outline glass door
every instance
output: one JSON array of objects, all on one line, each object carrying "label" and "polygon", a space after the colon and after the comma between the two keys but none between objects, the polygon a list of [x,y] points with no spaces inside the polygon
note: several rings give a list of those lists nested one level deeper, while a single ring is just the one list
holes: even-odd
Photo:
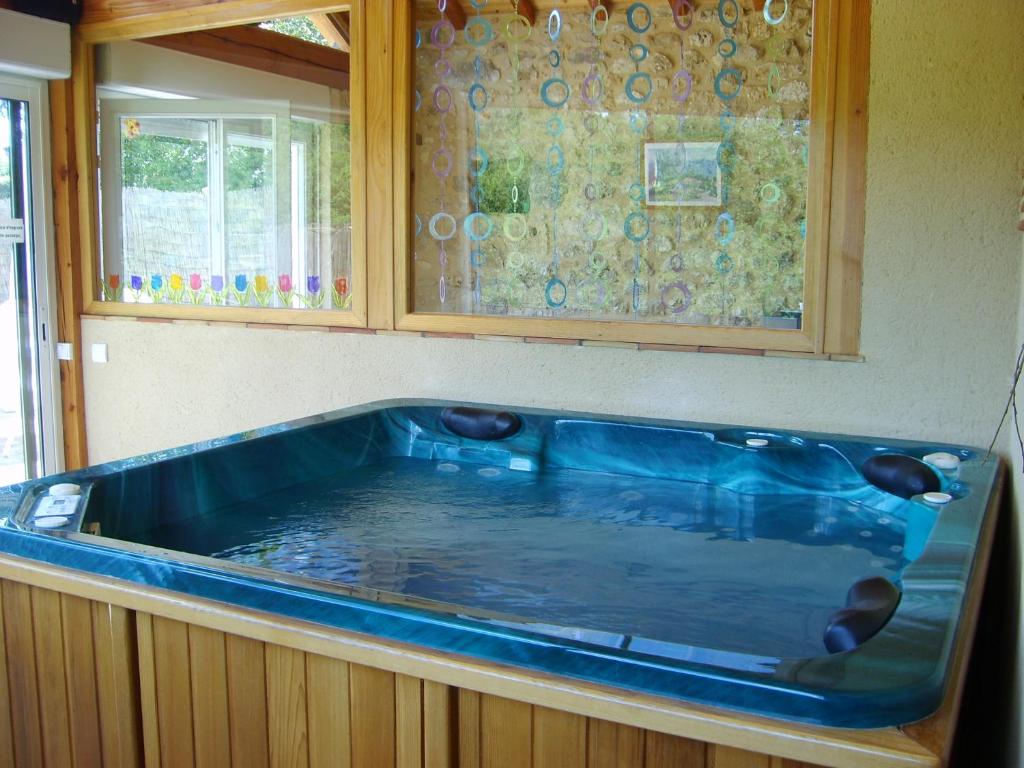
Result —
[{"label": "glass door", "polygon": [[52,288],[46,256],[44,148],[42,126],[42,88],[30,84],[0,80],[0,487],[62,470],[59,428],[60,422],[53,375],[55,370],[48,318]]}]

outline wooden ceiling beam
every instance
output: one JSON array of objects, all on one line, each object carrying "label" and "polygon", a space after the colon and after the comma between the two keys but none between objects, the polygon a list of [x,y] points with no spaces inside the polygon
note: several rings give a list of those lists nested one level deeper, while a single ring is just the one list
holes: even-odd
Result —
[{"label": "wooden ceiling beam", "polygon": [[213,30],[147,38],[143,42],[180,52],[339,89],[347,88],[349,84],[349,55],[339,50],[308,42],[256,27],[232,27]]},{"label": "wooden ceiling beam", "polygon": [[348,14],[338,13],[309,14],[310,19],[324,38],[335,47],[345,52],[350,52],[351,46],[351,35]]}]

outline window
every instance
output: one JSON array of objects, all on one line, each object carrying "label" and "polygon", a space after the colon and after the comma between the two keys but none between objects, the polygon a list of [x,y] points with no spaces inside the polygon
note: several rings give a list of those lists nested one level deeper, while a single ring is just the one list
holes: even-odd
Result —
[{"label": "window", "polygon": [[266,29],[248,26],[175,35],[138,42],[117,42],[98,47],[96,58],[99,121],[100,255],[91,308],[108,313],[365,325],[361,256],[354,257],[352,160],[353,126],[349,103],[350,53]]},{"label": "window", "polygon": [[[828,30],[841,24],[866,30],[866,22],[832,0],[792,0],[761,3],[760,10],[735,0],[706,3],[651,1],[605,7],[532,3],[518,14],[492,13],[486,4],[463,4],[464,14],[417,2],[412,20],[410,156],[406,162],[411,180],[409,260],[399,265],[398,328],[744,347],[823,352],[830,237],[834,124],[845,130],[851,92],[835,95],[855,75],[851,40],[836,42]],[[863,158],[855,153],[839,160],[853,170],[835,176],[848,182]]]},{"label": "window", "polygon": [[60,471],[63,467],[59,371],[54,355],[53,291],[51,217],[48,190],[50,162],[44,143],[48,107],[45,83],[6,76],[0,73],[0,485],[15,483]]},{"label": "window", "polygon": [[[247,25],[127,42],[134,20],[84,25],[80,35],[96,47],[95,80],[103,117],[101,259],[86,259],[87,312],[359,326],[403,331],[543,337],[853,356],[858,353],[870,5],[824,0],[667,0],[605,5],[534,0],[510,4],[393,0],[315,14],[290,34],[311,35],[311,23],[332,48],[256,27],[243,10],[209,9],[211,23],[230,16]],[[189,227],[153,224],[166,210],[137,207],[149,193],[175,196],[174,214],[191,216]],[[144,153],[165,152],[188,168],[165,178],[135,169]],[[242,54],[256,35],[287,40],[280,58]],[[394,43],[363,49],[349,46],[351,35]],[[308,62],[296,65],[286,46],[303,46]],[[149,236],[149,251],[135,241],[146,228],[170,234]],[[86,189],[78,204],[86,211],[96,204]]]},{"label": "window", "polygon": [[290,118],[284,105],[232,104],[190,100],[163,102],[104,100],[101,109],[104,144],[104,281],[101,289],[105,299],[113,301],[301,309],[348,309],[351,255],[350,186],[347,161],[348,125]]}]

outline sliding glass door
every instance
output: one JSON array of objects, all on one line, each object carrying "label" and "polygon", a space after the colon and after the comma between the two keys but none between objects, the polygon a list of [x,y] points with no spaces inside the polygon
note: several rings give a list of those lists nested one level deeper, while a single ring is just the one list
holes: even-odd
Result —
[{"label": "sliding glass door", "polygon": [[42,88],[29,82],[0,79],[0,487],[62,470],[59,409],[54,376],[55,367],[49,311],[53,292],[47,258],[45,147],[44,142]]}]

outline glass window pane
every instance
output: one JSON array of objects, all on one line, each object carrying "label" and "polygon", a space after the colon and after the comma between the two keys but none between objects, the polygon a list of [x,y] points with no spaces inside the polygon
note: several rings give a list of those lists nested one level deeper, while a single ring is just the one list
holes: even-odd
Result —
[{"label": "glass window pane", "polygon": [[210,157],[210,135],[214,125],[209,121],[171,117],[129,116],[120,118],[121,143],[122,275],[128,276],[127,285],[107,283],[109,299],[121,293],[130,301],[184,299],[184,276],[195,274],[209,277],[212,249],[212,229],[210,205],[211,162]]},{"label": "glass window pane", "polygon": [[43,428],[41,374],[45,369],[45,361],[40,361],[37,328],[36,282],[33,273],[37,251],[32,235],[32,171],[29,102],[0,97],[0,223],[24,234],[20,239],[0,243],[0,486],[42,476],[44,468],[44,442],[52,437]]},{"label": "glass window pane", "polygon": [[654,2],[538,11],[537,21],[471,10],[465,30],[457,30],[434,9],[417,17],[414,134],[414,303],[415,311],[783,328],[800,327],[804,287],[812,0],[771,4],[768,17],[744,3],[701,4]]},{"label": "glass window pane", "polygon": [[[288,222],[279,222],[276,197],[274,120],[265,118],[240,119],[223,120],[226,143],[225,197],[226,253],[226,268],[216,272],[221,275],[260,274],[274,276],[278,274],[278,247],[277,236],[279,224],[288,227]],[[281,158],[282,163],[287,163],[287,158]]]},{"label": "glass window pane", "polygon": [[[188,48],[191,38],[184,36],[172,49],[140,43],[113,43],[100,48],[99,81],[103,213],[102,298],[107,300],[256,308],[349,309],[351,300],[351,184],[347,54],[265,29],[247,27],[237,33],[250,45],[258,36],[262,58],[250,68],[218,59],[217,50]],[[301,58],[303,47],[310,49],[308,67]],[[234,32],[226,28],[217,32],[228,40]]]}]

